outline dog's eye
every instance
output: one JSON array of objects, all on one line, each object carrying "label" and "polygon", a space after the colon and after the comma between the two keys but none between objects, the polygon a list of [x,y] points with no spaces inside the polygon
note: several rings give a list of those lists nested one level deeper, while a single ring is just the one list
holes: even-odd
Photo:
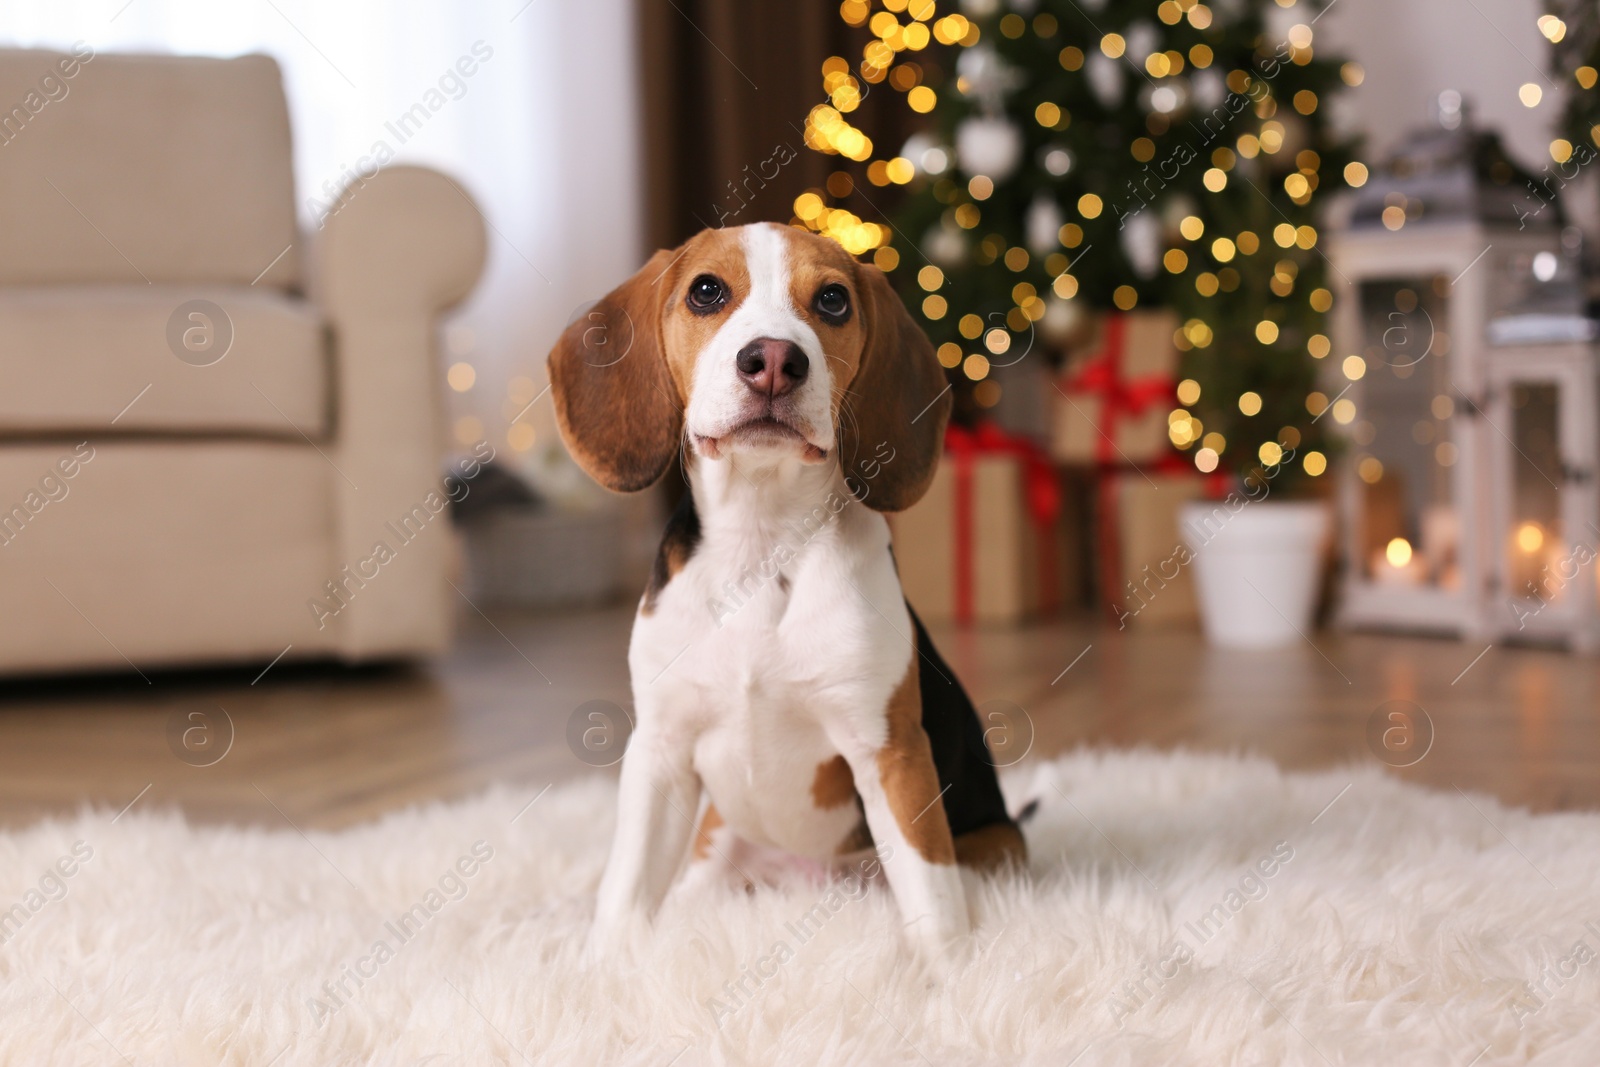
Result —
[{"label": "dog's eye", "polygon": [[851,310],[850,297],[847,289],[838,283],[823,287],[817,294],[814,300],[814,305],[818,313],[835,325],[841,324],[848,320]]},{"label": "dog's eye", "polygon": [[714,311],[726,301],[728,293],[726,286],[721,280],[711,275],[700,275],[692,281],[687,294],[687,304],[693,312],[704,314]]}]

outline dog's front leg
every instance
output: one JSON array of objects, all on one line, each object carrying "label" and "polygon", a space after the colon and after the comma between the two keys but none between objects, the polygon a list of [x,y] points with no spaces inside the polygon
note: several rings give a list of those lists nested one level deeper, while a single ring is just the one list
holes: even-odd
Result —
[{"label": "dog's front leg", "polygon": [[660,736],[642,725],[631,739],[622,763],[615,834],[607,865],[600,885],[591,944],[602,951],[614,945],[631,924],[651,917],[661,902],[684,857],[697,812],[701,785],[693,769],[691,746],[676,739]]},{"label": "dog's front leg", "polygon": [[937,958],[971,929],[966,902],[928,739],[918,723],[905,732],[894,730],[880,748],[858,745],[845,751],[871,834],[877,845],[890,886],[909,933],[931,958]]}]

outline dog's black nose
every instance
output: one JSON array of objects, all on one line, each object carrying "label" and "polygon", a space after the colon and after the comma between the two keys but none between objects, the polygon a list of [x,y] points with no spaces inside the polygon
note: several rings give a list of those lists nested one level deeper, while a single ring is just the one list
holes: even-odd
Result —
[{"label": "dog's black nose", "polygon": [[809,359],[796,343],[760,337],[740,349],[736,358],[736,366],[740,376],[750,388],[758,393],[772,397],[783,396],[805,380],[809,372]]}]

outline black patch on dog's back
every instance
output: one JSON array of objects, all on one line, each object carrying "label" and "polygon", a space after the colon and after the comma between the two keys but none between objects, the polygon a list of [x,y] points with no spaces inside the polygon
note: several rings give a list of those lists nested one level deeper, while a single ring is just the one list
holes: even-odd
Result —
[{"label": "black patch on dog's back", "polygon": [[917,652],[923,728],[928,737],[943,794],[943,802],[953,838],[996,823],[1012,823],[1000,790],[996,770],[984,738],[982,726],[973,704],[952,671],[939,654],[920,619],[907,603],[913,625]]},{"label": "black patch on dog's back", "polygon": [[652,614],[659,593],[691,558],[701,539],[701,526],[694,504],[692,492],[683,492],[668,522],[643,597],[640,612],[646,615]]}]

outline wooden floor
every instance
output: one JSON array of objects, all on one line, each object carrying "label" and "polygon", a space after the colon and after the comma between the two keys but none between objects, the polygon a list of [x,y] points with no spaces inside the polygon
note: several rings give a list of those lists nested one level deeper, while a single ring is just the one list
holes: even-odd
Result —
[{"label": "wooden floor", "polygon": [[[0,825],[15,826],[91,803],[113,809],[179,807],[195,820],[337,828],[410,804],[471,793],[495,781],[515,782],[533,797],[545,784],[592,771],[567,744],[569,718],[586,701],[629,703],[625,651],[632,612],[616,610],[463,619],[456,651],[437,663],[411,668],[362,669],[277,665],[252,685],[263,664],[213,672],[153,675],[154,686],[124,676],[6,683],[0,696]],[[987,717],[1001,762],[1038,759],[1082,745],[1254,751],[1297,769],[1348,762],[1411,762],[1425,747],[1424,713],[1434,735],[1418,763],[1390,773],[1446,790],[1484,791],[1539,810],[1600,807],[1600,717],[1594,661],[1555,652],[1394,637],[1317,633],[1310,642],[1272,653],[1244,654],[1213,650],[1186,628],[1119,632],[1093,618],[1019,630],[933,630],[936,641]],[[1386,718],[1391,709],[1409,713],[1410,720]],[[1369,743],[1369,720],[1382,719]]]}]

